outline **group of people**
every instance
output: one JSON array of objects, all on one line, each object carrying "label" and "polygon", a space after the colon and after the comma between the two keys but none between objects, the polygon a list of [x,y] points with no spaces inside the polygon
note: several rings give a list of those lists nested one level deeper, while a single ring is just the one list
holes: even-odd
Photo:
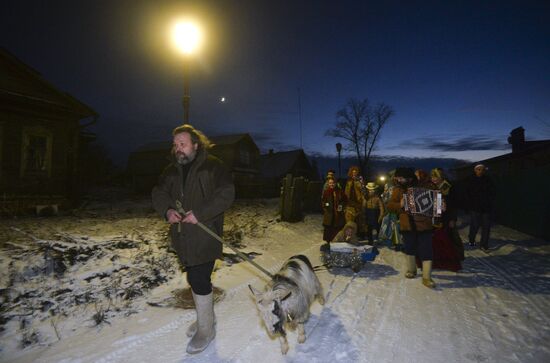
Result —
[{"label": "group of people", "polygon": [[357,166],[353,166],[349,169],[348,178],[343,189],[337,181],[332,170],[328,172],[322,195],[323,221],[324,230],[323,234],[323,238],[326,242],[339,241],[349,241],[351,231],[353,231],[353,237],[362,239],[367,238],[371,245],[374,241],[374,231],[379,235],[380,225],[385,214],[385,206],[377,192],[378,187],[375,183],[371,182],[365,184]]},{"label": "group of people", "polygon": [[[358,167],[352,166],[348,172],[348,177],[344,187],[340,186],[332,170],[328,172],[322,195],[323,219],[323,238],[327,243],[344,241],[352,243],[366,239],[370,245],[379,242],[389,242],[396,251],[402,251],[406,254],[405,278],[416,278],[418,265],[422,270],[422,283],[426,286],[432,288],[436,286],[431,277],[432,268],[436,268],[457,271],[461,269],[461,263],[464,259],[464,246],[456,228],[458,201],[457,193],[441,168],[434,168],[428,173],[420,169],[400,167],[389,173],[389,178],[381,194],[378,190],[378,186],[373,182],[364,183]],[[473,168],[475,174],[466,184],[464,200],[466,204],[460,205],[470,212],[469,245],[476,246],[475,238],[480,226],[482,230],[480,246],[481,250],[487,250],[490,230],[490,220],[494,196],[494,187],[490,179],[485,175],[486,167],[480,163]],[[440,191],[442,198],[442,212],[440,216],[434,217],[406,211],[404,204],[404,195],[409,188],[420,188]]]},{"label": "group of people", "polygon": [[[322,195],[324,238],[326,242],[343,241],[353,243],[365,238],[372,244],[375,230],[378,239],[386,238],[391,240],[396,249],[403,249],[407,257],[406,278],[414,278],[417,272],[416,259],[420,262],[423,272],[423,284],[429,287],[435,286],[431,276],[432,264],[445,268],[460,268],[459,260],[465,258],[461,243],[452,243],[457,240],[455,200],[452,186],[445,178],[441,169],[433,169],[429,175],[424,171],[397,167],[381,195],[375,182],[364,183],[358,167],[351,167],[348,173],[348,178],[343,188],[338,184],[333,171],[328,175]],[[173,129],[172,163],[166,168],[152,192],[153,207],[170,225],[171,243],[187,273],[186,277],[191,289],[196,311],[196,321],[189,326],[187,334],[190,338],[186,351],[193,355],[204,350],[216,336],[211,276],[215,260],[222,258],[222,244],[209,231],[222,235],[224,213],[231,205],[235,197],[235,189],[231,175],[220,160],[207,153],[211,143],[206,136],[191,125],[186,124]],[[491,214],[494,196],[494,185],[485,175],[486,166],[476,165],[475,176],[469,184],[467,196],[471,220],[469,238],[470,245],[474,246],[477,231],[482,228],[481,249],[488,248]],[[445,212],[437,219],[407,213],[404,208],[403,195],[410,186],[441,190],[445,200]]]}]

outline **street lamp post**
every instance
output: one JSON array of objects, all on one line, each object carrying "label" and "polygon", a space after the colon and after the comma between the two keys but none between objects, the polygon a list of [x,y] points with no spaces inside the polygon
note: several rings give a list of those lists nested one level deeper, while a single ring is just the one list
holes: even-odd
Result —
[{"label": "street lamp post", "polygon": [[189,124],[190,95],[190,91],[189,80],[190,76],[189,67],[189,59],[190,55],[196,52],[202,41],[202,34],[199,28],[195,23],[188,21],[175,23],[172,34],[174,44],[179,51],[184,54],[183,70],[184,86],[183,104],[184,112],[184,123]]},{"label": "street lamp post", "polygon": [[189,69],[188,59],[185,59],[183,63],[183,75],[184,91],[183,98],[184,120],[184,124],[189,124],[189,114],[190,102]]},{"label": "street lamp post", "polygon": [[342,144],[340,143],[336,143],[336,148],[338,155],[338,179],[341,179],[341,154]]}]

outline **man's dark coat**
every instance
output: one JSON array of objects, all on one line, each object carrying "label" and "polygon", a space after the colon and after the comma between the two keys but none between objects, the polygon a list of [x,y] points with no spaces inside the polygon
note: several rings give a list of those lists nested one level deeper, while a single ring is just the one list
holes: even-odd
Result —
[{"label": "man's dark coat", "polygon": [[[164,219],[168,209],[176,209],[176,199],[181,202],[185,211],[192,211],[198,220],[218,235],[222,235],[223,229],[224,211],[228,209],[234,201],[235,189],[231,176],[220,160],[210,155],[200,147],[183,186],[182,165],[175,162],[168,166],[160,177],[158,185],[153,188],[152,195],[153,207]],[[178,224],[171,224],[170,229],[170,235],[173,247],[176,251],[181,262],[186,266],[192,266],[208,262],[222,257],[222,244],[203,230],[197,225],[186,223],[181,223],[181,232],[178,232]]]}]

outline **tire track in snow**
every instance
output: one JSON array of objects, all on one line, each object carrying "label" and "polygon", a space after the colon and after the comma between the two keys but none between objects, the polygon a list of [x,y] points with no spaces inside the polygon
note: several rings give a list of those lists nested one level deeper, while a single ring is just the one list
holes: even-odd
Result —
[{"label": "tire track in snow", "polygon": [[493,272],[494,276],[501,279],[510,289],[515,296],[527,302],[539,315],[543,320],[548,321],[549,317],[545,311],[545,308],[539,304],[537,300],[528,295],[533,292],[523,288],[521,284],[511,277],[504,271],[493,263],[489,262],[485,260],[484,255],[481,255],[481,252],[475,251],[476,252],[471,251],[470,256],[474,258],[478,262],[486,267]]},{"label": "tire track in snow", "polygon": [[176,330],[185,323],[190,323],[194,315],[192,312],[188,312],[174,321],[146,334],[143,336],[129,343],[125,344],[125,346],[109,353],[107,356],[95,360],[95,362],[104,363],[122,361],[126,358],[129,351],[134,349],[138,347],[147,342],[172,332]]},{"label": "tire track in snow", "polygon": [[[510,347],[510,353],[505,361],[520,362],[533,359],[532,355],[518,355],[512,346],[523,345],[529,346],[533,352],[538,352],[548,333],[548,321],[543,309],[529,294],[533,292],[523,288],[515,278],[511,277],[500,267],[496,265],[485,257],[489,256],[477,250],[471,250],[467,252],[472,267],[465,270],[477,277],[482,283],[476,285],[474,290],[479,299],[474,299],[473,305],[469,306],[471,313],[459,308],[460,314],[464,316],[469,331],[482,333],[485,343],[481,344],[478,339],[467,338],[472,346],[479,347],[475,350],[483,353],[478,357],[483,357],[492,354],[487,349],[489,343],[492,347],[493,352],[498,351],[504,343],[506,348]],[[484,288],[485,284],[508,292],[510,299],[506,299],[494,290]],[[534,318],[531,322],[520,317],[526,313]],[[476,316],[480,319],[471,319]]]}]

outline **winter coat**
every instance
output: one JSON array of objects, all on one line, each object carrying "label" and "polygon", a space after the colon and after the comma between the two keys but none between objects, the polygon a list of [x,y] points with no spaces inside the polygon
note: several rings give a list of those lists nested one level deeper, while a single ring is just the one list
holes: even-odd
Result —
[{"label": "winter coat", "polygon": [[364,200],[364,196],[363,194],[361,182],[350,179],[346,182],[345,189],[345,194],[347,198],[348,206],[354,208],[358,214],[361,212]]},{"label": "winter coat", "polygon": [[400,230],[401,232],[410,231],[425,231],[432,230],[432,219],[429,217],[417,214],[411,215],[407,214],[404,209],[401,205],[401,200],[406,189],[401,186],[394,186],[392,190],[392,194],[387,204],[388,211],[395,213],[399,216]]},{"label": "winter coat", "polygon": [[474,175],[468,181],[466,188],[466,210],[484,213],[492,212],[493,208],[496,191],[495,186],[490,178],[485,175],[478,177]]},{"label": "winter coat", "polygon": [[450,221],[456,222],[457,218],[457,212],[456,208],[457,202],[457,198],[455,189],[448,181],[444,181],[436,187],[441,191],[442,195],[445,205],[445,209],[440,217],[435,221],[439,223],[443,226],[447,227]]},{"label": "winter coat", "polygon": [[[168,208],[177,210],[176,199],[181,202],[185,211],[193,211],[196,219],[221,237],[223,230],[223,214],[231,205],[234,200],[235,190],[231,175],[226,169],[220,160],[208,154],[204,149],[200,148],[183,185],[182,166],[175,162],[168,166],[159,179],[158,185],[153,188],[152,194],[153,208],[165,219]],[[180,260],[185,266],[193,266],[212,261],[222,257],[222,244],[197,225],[188,223],[180,223],[182,232],[178,232],[178,223],[170,225],[170,235],[173,247],[177,253]]]},{"label": "winter coat", "polygon": [[323,192],[322,198],[323,220],[323,225],[326,226],[336,227],[341,228],[345,223],[345,219],[344,212],[346,197],[342,190],[338,188],[333,189],[329,188]]}]

